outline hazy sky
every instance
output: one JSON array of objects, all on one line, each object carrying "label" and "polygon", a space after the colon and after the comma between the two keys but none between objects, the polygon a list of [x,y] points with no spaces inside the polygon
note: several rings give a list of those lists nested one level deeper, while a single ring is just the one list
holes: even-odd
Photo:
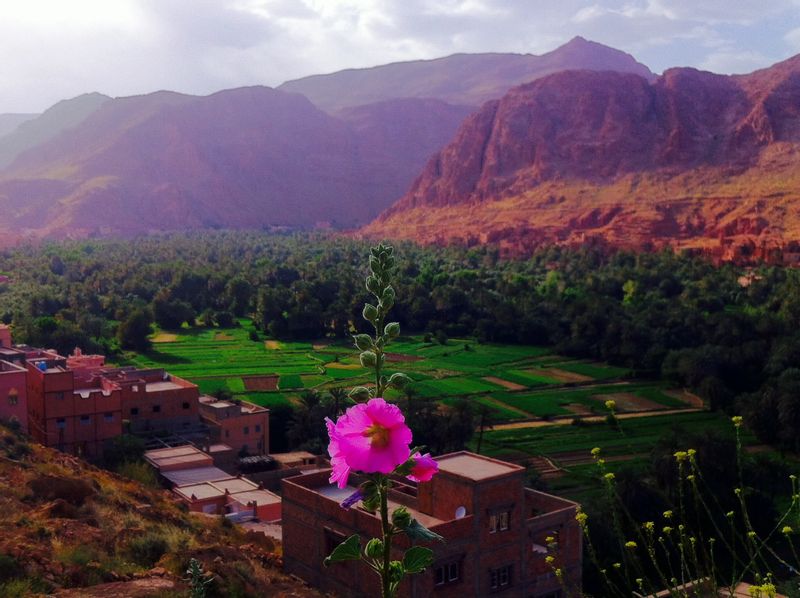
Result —
[{"label": "hazy sky", "polygon": [[584,2],[573,0],[0,0],[0,112],[39,112],[59,100],[94,90],[115,96],[136,94],[165,89],[201,94],[232,87],[256,84],[276,85],[286,80],[306,75],[409,59],[432,58],[458,52],[502,51],[540,54],[578,35],[630,52],[656,72],[675,66],[691,66],[725,73],[750,71],[800,53],[800,0],[603,0]]}]

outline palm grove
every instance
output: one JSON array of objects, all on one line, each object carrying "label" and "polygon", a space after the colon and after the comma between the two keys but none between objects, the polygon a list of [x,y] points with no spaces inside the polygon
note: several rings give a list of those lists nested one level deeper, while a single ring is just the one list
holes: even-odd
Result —
[{"label": "palm grove", "polygon": [[[790,268],[762,266],[742,279],[743,269],[730,265],[717,267],[702,259],[668,253],[633,254],[551,248],[524,260],[501,260],[496,248],[423,248],[406,243],[399,248],[396,316],[405,330],[425,333],[442,343],[449,337],[474,338],[476,342],[502,342],[552,346],[560,354],[594,358],[634,369],[639,375],[665,378],[696,390],[715,409],[744,414],[749,427],[765,442],[795,451],[800,438],[800,273]],[[126,241],[82,241],[0,251],[0,272],[12,280],[0,286],[0,320],[14,324],[18,341],[68,351],[76,346],[117,356],[126,350],[147,351],[152,322],[164,329],[192,326],[230,326],[240,316],[251,315],[261,333],[279,339],[345,338],[350,332],[366,297],[361,281],[366,242],[319,236],[221,232],[150,237]],[[326,406],[330,399],[309,397],[305,402],[310,412]]]}]

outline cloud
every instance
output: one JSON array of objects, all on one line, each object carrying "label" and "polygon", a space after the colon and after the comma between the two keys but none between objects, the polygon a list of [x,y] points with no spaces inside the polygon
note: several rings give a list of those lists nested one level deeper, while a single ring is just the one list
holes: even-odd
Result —
[{"label": "cloud", "polygon": [[698,66],[701,70],[706,70],[717,73],[728,74],[745,74],[768,65],[770,61],[762,53],[751,51],[737,51],[731,50],[710,53]]},{"label": "cloud", "polygon": [[785,35],[784,39],[795,52],[800,52],[800,27],[788,31]]},{"label": "cloud", "polygon": [[14,58],[0,62],[0,112],[41,110],[63,98],[94,90],[114,95],[138,94],[164,88],[189,93],[206,94],[223,88],[257,84],[277,85],[288,79],[354,67],[366,67],[393,61],[433,58],[459,52],[544,53],[578,35],[627,51],[655,70],[682,64],[725,71],[757,68],[784,58],[789,48],[800,52],[800,0],[702,0],[597,0],[589,5],[583,0],[437,0],[167,0],[28,0],[7,4],[0,22],[0,55]]}]

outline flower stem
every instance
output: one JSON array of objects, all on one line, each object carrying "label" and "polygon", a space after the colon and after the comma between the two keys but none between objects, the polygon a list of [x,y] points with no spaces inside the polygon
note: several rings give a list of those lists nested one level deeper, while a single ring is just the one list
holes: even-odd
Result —
[{"label": "flower stem", "polygon": [[380,508],[383,538],[383,558],[381,578],[382,584],[382,598],[391,598],[391,578],[390,573],[391,551],[392,531],[388,511],[388,478],[382,477],[379,485],[380,501]]}]

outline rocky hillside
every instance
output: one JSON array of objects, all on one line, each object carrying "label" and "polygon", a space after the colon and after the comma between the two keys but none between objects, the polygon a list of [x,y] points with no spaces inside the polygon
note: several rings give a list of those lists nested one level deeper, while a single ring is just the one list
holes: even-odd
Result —
[{"label": "rocky hillside", "polygon": [[185,572],[190,559],[195,557],[215,579],[209,587],[209,597],[254,596],[312,597],[320,594],[281,574],[280,548],[265,536],[222,524],[219,518],[190,514],[176,506],[166,491],[152,489],[88,465],[78,459],[31,443],[0,425],[0,578],[0,596],[6,598],[53,595],[65,598],[113,596],[119,598],[188,596]]},{"label": "rocky hillside", "polygon": [[465,121],[452,142],[432,158],[404,198],[363,231],[368,235],[415,239],[424,242],[499,243],[512,253],[526,252],[544,243],[579,244],[588,242],[638,248],[668,245],[706,252],[726,260],[755,254],[796,253],[800,229],[800,56],[766,69],[746,76],[723,76],[691,69],[671,69],[653,82],[637,75],[606,72],[562,72],[516,88],[499,100],[489,102]]},{"label": "rocky hillside", "polygon": [[62,132],[76,126],[82,122],[110,98],[98,93],[90,93],[59,102],[40,115],[22,115],[30,118],[18,119],[11,118],[12,126],[7,126],[4,131],[2,124],[14,115],[0,115],[0,169],[7,167],[23,152],[49,141],[57,136]]},{"label": "rocky hillside", "polygon": [[654,77],[647,67],[637,62],[631,55],[606,46],[577,37],[566,44],[544,55],[498,53],[476,54],[457,54],[439,59],[403,62],[362,69],[351,69],[329,74],[312,76],[286,82],[278,89],[303,94],[319,107],[330,112],[335,112],[343,108],[378,102],[400,97],[432,98],[458,105],[478,106],[488,100],[499,98],[512,87],[556,72],[573,69],[631,72],[649,79]]}]

